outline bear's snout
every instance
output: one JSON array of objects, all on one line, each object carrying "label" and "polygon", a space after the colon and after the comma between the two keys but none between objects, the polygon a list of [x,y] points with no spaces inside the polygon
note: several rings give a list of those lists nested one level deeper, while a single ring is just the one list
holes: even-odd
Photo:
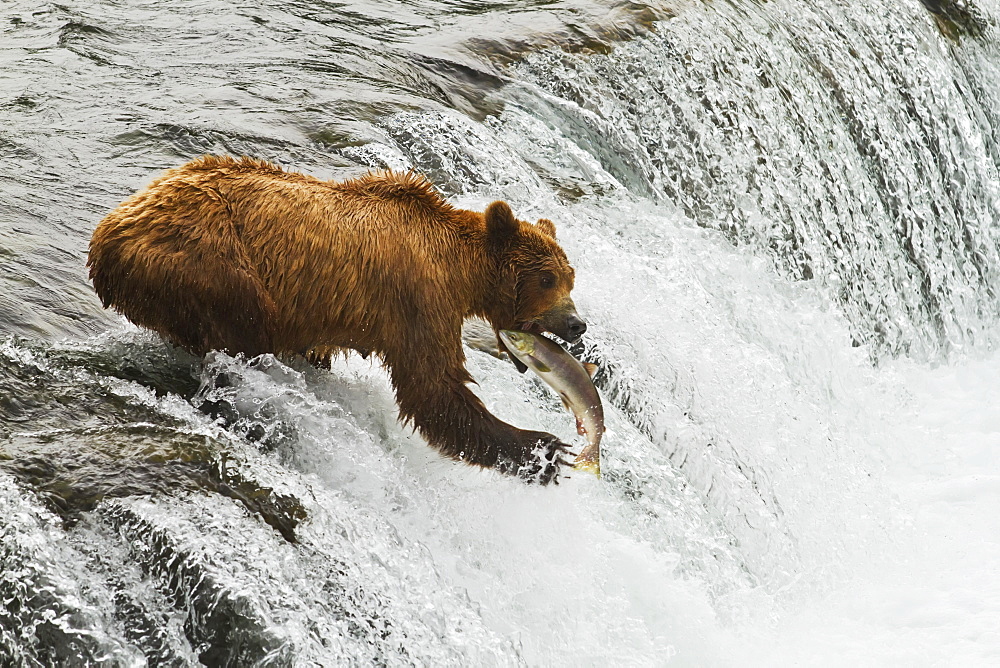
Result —
[{"label": "bear's snout", "polygon": [[577,342],[587,329],[586,323],[581,319],[576,310],[575,305],[571,299],[567,297],[537,319],[537,324],[543,329],[550,332],[571,343]]},{"label": "bear's snout", "polygon": [[566,318],[567,336],[563,337],[565,339],[570,342],[574,342],[580,339],[587,329],[587,325],[577,314],[573,313]]}]

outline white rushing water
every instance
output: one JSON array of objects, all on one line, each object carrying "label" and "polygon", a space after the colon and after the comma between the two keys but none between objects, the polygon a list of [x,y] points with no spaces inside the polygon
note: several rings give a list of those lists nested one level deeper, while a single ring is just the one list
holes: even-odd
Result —
[{"label": "white rushing water", "polygon": [[[975,5],[980,34],[948,34],[918,2],[796,2],[684,4],[652,32],[601,54],[542,48],[502,70],[499,112],[480,121],[449,109],[395,112],[334,151],[339,158],[374,167],[418,168],[463,206],[480,209],[497,197],[509,200],[520,218],[550,217],[578,276],[574,298],[590,326],[582,354],[598,363],[608,419],[602,480],[581,473],[545,489],[443,460],[399,422],[386,374],[373,361],[335,359],[330,371],[267,356],[248,361],[213,352],[202,365],[124,323],[97,337],[49,345],[11,336],[0,341],[0,370],[16,390],[0,407],[25,418],[0,427],[0,437],[42,453],[52,443],[68,443],[96,461],[123,441],[133,445],[114,467],[153,467],[156,443],[207,449],[274,498],[298,498],[307,516],[287,542],[236,492],[213,494],[179,484],[168,494],[115,493],[65,526],[13,477],[0,472],[0,593],[9,603],[0,627],[0,654],[16,665],[72,665],[82,657],[107,665],[208,665],[857,666],[1000,666],[1000,360],[995,353],[1000,279],[999,62],[992,5]],[[482,351],[467,348],[468,366],[488,407],[504,420],[578,443],[573,419],[539,380]],[[70,416],[57,422],[25,398],[31,390]],[[189,392],[150,378],[161,375],[198,384]]]}]

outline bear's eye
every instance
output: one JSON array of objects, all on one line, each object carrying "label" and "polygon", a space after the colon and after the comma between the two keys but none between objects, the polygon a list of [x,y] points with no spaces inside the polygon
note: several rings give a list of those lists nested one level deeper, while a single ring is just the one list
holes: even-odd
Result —
[{"label": "bear's eye", "polygon": [[540,279],[540,286],[544,289],[551,289],[555,287],[555,278],[549,274],[544,274]]}]

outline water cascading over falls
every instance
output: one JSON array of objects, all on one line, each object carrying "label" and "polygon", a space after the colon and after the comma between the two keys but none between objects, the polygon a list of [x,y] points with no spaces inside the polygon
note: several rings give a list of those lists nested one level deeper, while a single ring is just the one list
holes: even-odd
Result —
[{"label": "water cascading over falls", "polygon": [[684,12],[657,33],[624,45],[608,55],[583,58],[552,49],[528,56],[513,69],[518,79],[531,87],[521,102],[576,146],[591,150],[606,172],[633,195],[675,205],[688,220],[722,232],[732,241],[766,250],[788,277],[823,282],[850,320],[856,340],[887,351],[929,358],[986,339],[996,316],[997,236],[992,226],[998,203],[994,49],[972,39],[957,43],[935,37],[936,28],[921,7],[890,3],[876,9],[853,3],[768,8],[754,3],[719,3],[707,11]]},{"label": "water cascading over falls", "polygon": [[[895,557],[912,555],[915,512],[898,486],[900,452],[930,461],[936,436],[907,412],[920,392],[899,369],[948,367],[992,349],[998,336],[1000,64],[993,4],[901,2],[723,2],[614,7],[599,3],[528,7],[300,2],[248,9],[210,0],[186,0],[160,5],[0,9],[10,46],[4,62],[20,83],[0,85],[0,149],[10,169],[0,183],[0,314],[7,332],[0,346],[0,665],[777,665],[805,657],[818,663],[934,656],[971,659],[993,656],[933,630],[914,640],[901,612],[858,631],[850,592],[879,590],[892,601]],[[104,213],[162,169],[206,152],[248,154],[332,179],[370,168],[419,169],[458,205],[479,209],[501,197],[524,219],[551,218],[577,274],[576,300],[591,327],[577,354],[596,363],[608,414],[602,481],[581,474],[545,490],[444,461],[398,422],[391,387],[378,364],[355,357],[320,371],[299,360],[191,357],[101,311],[82,268],[90,231]],[[574,441],[573,421],[543,385],[500,359],[467,349],[477,392],[500,418]],[[972,634],[996,608],[978,603],[952,615]]]}]

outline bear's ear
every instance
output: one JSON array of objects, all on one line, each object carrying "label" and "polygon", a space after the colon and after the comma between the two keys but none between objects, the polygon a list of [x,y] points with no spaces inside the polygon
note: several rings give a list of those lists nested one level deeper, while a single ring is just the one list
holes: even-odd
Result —
[{"label": "bear's ear", "polygon": [[493,243],[502,245],[514,238],[518,231],[518,224],[509,206],[504,201],[496,201],[488,206],[484,214],[488,236]]},{"label": "bear's ear", "polygon": [[554,240],[556,239],[556,231],[554,223],[548,219],[539,219],[536,224],[538,230],[549,236]]}]

